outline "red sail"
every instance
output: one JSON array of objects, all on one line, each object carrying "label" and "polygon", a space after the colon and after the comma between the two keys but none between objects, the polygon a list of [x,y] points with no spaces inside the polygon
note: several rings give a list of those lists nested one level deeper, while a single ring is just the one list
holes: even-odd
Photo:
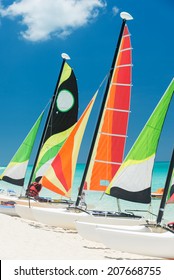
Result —
[{"label": "red sail", "polygon": [[109,89],[105,106],[102,117],[98,134],[94,148],[89,169],[87,176],[87,189],[100,191],[104,191],[113,177],[116,173],[120,166],[123,160],[125,144],[127,135],[127,131],[130,108],[131,85],[132,77],[132,51],[129,31],[127,26],[125,25],[118,54],[113,73]]}]

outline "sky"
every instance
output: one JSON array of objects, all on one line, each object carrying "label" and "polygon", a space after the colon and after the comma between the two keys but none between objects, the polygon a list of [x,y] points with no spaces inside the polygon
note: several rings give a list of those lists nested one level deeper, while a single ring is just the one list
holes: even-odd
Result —
[{"label": "sky", "polygon": [[[0,149],[0,166],[6,166],[31,128],[38,116],[50,99],[53,93],[62,62],[61,53],[65,52],[72,58],[69,62],[77,77],[79,92],[79,117],[103,79],[109,71],[112,61],[122,21],[120,17],[120,12],[127,11],[135,18],[128,23],[133,49],[133,69],[131,101],[131,110],[125,154],[128,152],[150,115],[173,78],[174,58],[174,40],[173,31],[174,21],[173,17],[174,9],[174,4],[173,0],[95,0],[20,0],[16,1],[0,0],[0,106],[1,126]],[[174,99],[168,113],[159,144],[157,156],[157,161],[169,161],[172,152],[174,135]],[[89,148],[97,112],[99,109],[100,99],[96,104],[87,128],[79,157],[79,162],[85,162]],[[33,156],[37,148],[35,146]]]}]

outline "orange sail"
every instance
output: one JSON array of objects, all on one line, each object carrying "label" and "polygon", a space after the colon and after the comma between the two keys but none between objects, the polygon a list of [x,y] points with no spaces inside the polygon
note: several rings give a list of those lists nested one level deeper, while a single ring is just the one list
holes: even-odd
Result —
[{"label": "orange sail", "polygon": [[53,161],[49,168],[44,175],[41,180],[41,184],[48,189],[54,192],[67,197],[71,197],[71,193],[73,181],[76,165],[78,155],[82,139],[88,119],[93,105],[96,98],[97,92],[88,105],[81,117],[75,125],[70,135],[66,141]]},{"label": "orange sail", "polygon": [[132,80],[132,50],[130,36],[127,25],[125,25],[123,30],[116,60],[113,65],[113,69],[111,77],[109,77],[110,81],[106,100],[101,119],[100,124],[88,170],[85,186],[87,189],[100,191],[104,191],[122,163],[124,155],[124,150],[127,134],[128,121],[130,109],[131,84]]}]

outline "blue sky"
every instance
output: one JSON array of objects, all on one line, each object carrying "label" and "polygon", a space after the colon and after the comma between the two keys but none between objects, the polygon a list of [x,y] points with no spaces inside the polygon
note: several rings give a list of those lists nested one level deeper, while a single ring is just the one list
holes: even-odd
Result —
[{"label": "blue sky", "polygon": [[[22,0],[18,1],[0,0],[0,100],[1,131],[0,144],[0,165],[7,164],[25,137],[38,116],[52,96],[61,64],[60,53],[65,52],[71,56],[70,64],[74,70],[78,81],[80,106],[78,111],[80,115],[110,68],[122,21],[119,15],[123,10],[132,14],[135,19],[127,24],[132,35],[133,59],[133,71],[131,108],[126,153],[130,148],[173,77],[174,59],[173,48],[174,50],[173,21],[174,5],[173,0],[117,0],[100,1],[96,0],[66,0]],[[174,132],[174,101],[172,101],[159,145],[157,160],[169,160],[173,146]],[[98,110],[97,103],[94,108],[94,112],[88,126],[80,155],[79,162],[84,162],[88,151],[94,119]]]}]

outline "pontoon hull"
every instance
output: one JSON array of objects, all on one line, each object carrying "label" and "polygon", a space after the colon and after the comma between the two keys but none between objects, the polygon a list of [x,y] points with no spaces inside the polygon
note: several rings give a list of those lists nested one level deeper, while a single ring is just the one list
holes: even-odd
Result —
[{"label": "pontoon hull", "polygon": [[[102,244],[102,240],[100,240],[100,235],[98,235],[97,227],[98,228],[113,229],[119,229],[120,225],[108,224],[99,224],[86,222],[76,221],[76,228],[78,232],[78,234],[82,236],[85,239],[96,242],[101,242]],[[144,230],[143,228],[140,224],[141,222],[141,224],[145,223],[145,220],[142,218],[143,219],[139,220],[139,225],[135,226],[133,227],[136,228],[138,230]],[[122,228],[127,229],[129,230],[131,226],[122,225]],[[128,225],[128,221],[127,220],[127,225]],[[147,230],[148,232],[148,229]]]},{"label": "pontoon hull", "polygon": [[18,215],[15,210],[15,207],[13,206],[8,205],[10,206],[7,205],[0,205],[0,213],[3,214],[9,215],[12,216],[18,216]]},{"label": "pontoon hull", "polygon": [[18,216],[24,219],[30,220],[32,221],[36,221],[34,217],[32,212],[32,208],[27,205],[23,205],[17,204],[15,206],[15,210]]},{"label": "pontoon hull", "polygon": [[96,230],[101,242],[107,246],[112,249],[123,251],[130,253],[138,254],[143,255],[154,257],[172,259],[174,258],[174,233],[168,231],[158,232],[151,232],[150,228],[148,232],[146,227],[140,227],[140,229],[133,227],[127,228],[126,230],[121,227],[116,229],[110,229],[99,227]]},{"label": "pontoon hull", "polygon": [[60,227],[66,229],[71,229],[76,230],[75,220],[82,221],[83,221],[91,223],[96,223],[121,225],[136,225],[141,224],[146,221],[145,220],[141,218],[134,218],[118,217],[96,216],[85,212],[74,210],[75,211],[64,209],[43,208],[35,207],[31,207],[33,215],[37,221],[48,225],[53,226]]},{"label": "pontoon hull", "polygon": [[11,201],[15,201],[19,199],[19,197],[18,196],[14,196],[5,194],[0,194],[0,201],[4,202]]},{"label": "pontoon hull", "polygon": [[33,209],[37,208],[49,209],[47,208],[56,209],[61,209],[67,207],[67,204],[65,203],[53,203],[41,202],[31,200],[30,203],[30,207],[29,205],[29,201],[27,200],[25,201],[19,200],[20,203],[17,202],[15,205],[16,212],[21,218],[29,220],[36,221],[36,219],[33,213],[34,210]]}]

